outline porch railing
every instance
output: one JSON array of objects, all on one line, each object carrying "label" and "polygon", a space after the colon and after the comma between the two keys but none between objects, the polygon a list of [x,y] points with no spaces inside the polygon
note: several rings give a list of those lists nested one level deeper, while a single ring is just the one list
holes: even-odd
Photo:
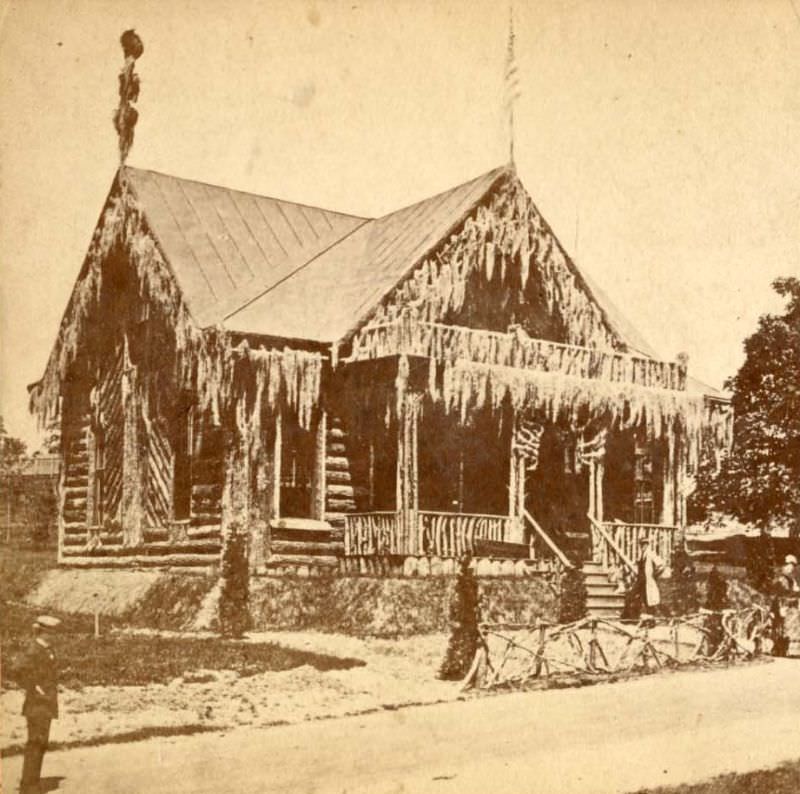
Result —
[{"label": "porch railing", "polygon": [[451,557],[456,558],[466,553],[474,554],[476,540],[503,542],[508,540],[514,520],[507,516],[455,513],[424,510],[418,510],[403,516],[395,511],[346,514],[345,519],[344,544],[346,556],[405,555]]},{"label": "porch railing", "polygon": [[508,539],[511,519],[506,516],[475,514],[458,514],[434,511],[418,511],[418,538],[416,554],[446,557],[459,557],[466,553],[473,554],[475,550],[475,540],[482,540],[502,542]]},{"label": "porch railing", "polygon": [[686,389],[686,366],[681,363],[654,360],[650,358],[531,338],[520,334],[496,332],[415,320],[408,316],[391,322],[366,326],[355,337],[349,361],[357,361],[401,354],[414,355],[442,360],[465,360],[480,364],[501,366],[564,374],[582,378],[629,383],[654,388],[681,390]]},{"label": "porch railing", "polygon": [[401,549],[399,530],[400,524],[399,515],[396,511],[385,511],[381,512],[359,513],[346,514],[345,518],[344,533],[344,542],[345,556],[376,556],[403,554],[408,553]]},{"label": "porch railing", "polygon": [[674,549],[677,527],[668,525],[644,524],[628,524],[617,522],[598,522],[590,516],[593,560],[602,564],[606,568],[617,568],[623,565],[635,574],[637,561],[642,553],[641,539],[647,538],[651,549],[669,566]]}]

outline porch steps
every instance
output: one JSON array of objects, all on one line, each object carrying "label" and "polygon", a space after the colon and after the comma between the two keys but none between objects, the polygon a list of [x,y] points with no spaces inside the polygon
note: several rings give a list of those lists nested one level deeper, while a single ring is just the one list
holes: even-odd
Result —
[{"label": "porch steps", "polygon": [[316,572],[337,569],[344,549],[343,531],[331,526],[329,522],[309,519],[278,519],[271,524],[270,541],[270,553],[265,563],[266,572],[283,574],[297,572],[303,567],[306,571],[311,568]]},{"label": "porch steps", "polygon": [[618,592],[618,585],[610,581],[608,571],[599,563],[590,560],[583,563],[581,570],[584,576],[587,592],[587,611],[590,616],[616,619],[620,619],[625,603],[625,594]]}]

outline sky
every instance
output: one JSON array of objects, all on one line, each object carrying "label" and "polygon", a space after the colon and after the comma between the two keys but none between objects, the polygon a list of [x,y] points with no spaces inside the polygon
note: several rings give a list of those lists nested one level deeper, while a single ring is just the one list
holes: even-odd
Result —
[{"label": "sky", "polygon": [[[143,83],[131,165],[361,215],[379,215],[459,184],[508,160],[507,120],[502,104],[509,7],[501,2],[434,0],[331,1],[99,0],[0,0],[0,411],[8,431],[37,446],[36,422],[27,414],[27,384],[39,379],[119,160],[111,116],[117,102],[117,73],[122,64],[120,32],[134,26],[146,48],[136,67]],[[516,53],[522,92],[514,113],[517,173],[571,256],[601,286],[664,359],[686,351],[691,374],[719,388],[742,362],[742,343],[762,314],[783,309],[770,286],[775,277],[800,274],[800,0],[591,0],[532,0],[515,4]]]}]

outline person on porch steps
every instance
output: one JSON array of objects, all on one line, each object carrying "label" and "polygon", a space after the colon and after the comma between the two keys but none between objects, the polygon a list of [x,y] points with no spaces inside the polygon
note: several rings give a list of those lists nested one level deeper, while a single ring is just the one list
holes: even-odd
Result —
[{"label": "person on porch steps", "polygon": [[637,562],[637,587],[639,588],[642,608],[642,613],[653,615],[660,612],[661,597],[657,580],[667,572],[665,564],[652,548],[648,538],[640,535],[639,542],[640,553]]}]

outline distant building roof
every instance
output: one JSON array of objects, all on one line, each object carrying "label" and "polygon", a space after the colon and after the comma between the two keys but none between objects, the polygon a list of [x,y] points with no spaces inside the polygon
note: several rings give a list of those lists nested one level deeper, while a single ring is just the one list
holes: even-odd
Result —
[{"label": "distant building roof", "polygon": [[42,476],[53,477],[58,476],[60,467],[60,456],[35,456],[28,459],[21,473],[26,476]]}]

